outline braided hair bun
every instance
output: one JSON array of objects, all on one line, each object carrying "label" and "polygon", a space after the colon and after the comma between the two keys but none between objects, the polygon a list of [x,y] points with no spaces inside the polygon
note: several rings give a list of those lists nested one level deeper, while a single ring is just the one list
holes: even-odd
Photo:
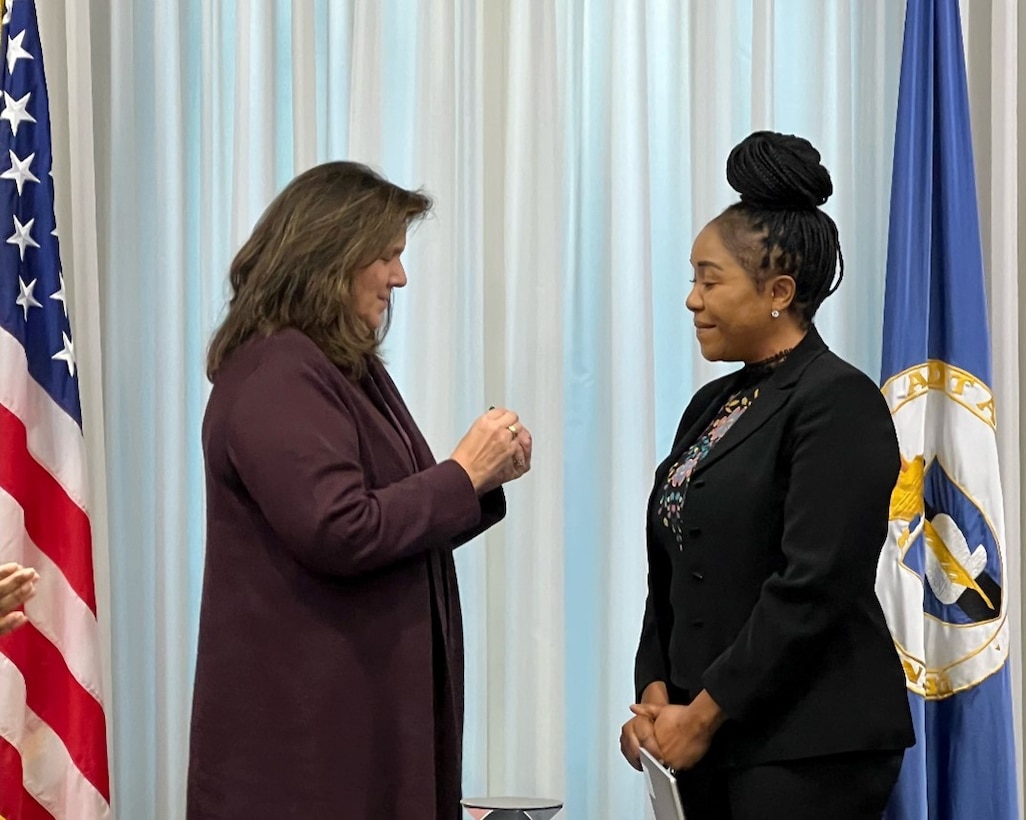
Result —
[{"label": "braided hair bun", "polygon": [[760,130],[748,136],[729,153],[726,169],[728,183],[740,194],[740,202],[730,206],[715,220],[725,244],[759,284],[774,275],[786,275],[795,279],[796,289],[790,309],[804,326],[810,325],[820,304],[835,291],[844,275],[844,265],[836,223],[821,207],[834,191],[830,175],[822,164],[819,152],[805,138]]},{"label": "braided hair bun", "polygon": [[726,168],[727,181],[739,194],[742,202],[763,210],[811,210],[823,205],[834,191],[829,172],[821,163],[820,154],[807,139],[768,131],[759,131],[753,133],[736,146],[729,155]]}]

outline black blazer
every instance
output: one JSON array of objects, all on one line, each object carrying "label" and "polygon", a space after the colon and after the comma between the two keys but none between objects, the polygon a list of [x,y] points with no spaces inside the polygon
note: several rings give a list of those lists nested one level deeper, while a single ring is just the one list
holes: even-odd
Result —
[{"label": "black blazer", "polygon": [[658,468],[648,510],[648,597],[634,675],[638,696],[651,681],[665,681],[685,703],[705,688],[728,716],[704,763],[745,765],[860,750],[898,750],[914,743],[904,675],[875,592],[876,567],[887,532],[889,501],[900,466],[896,436],[886,403],[878,387],[864,374],[830,352],[814,327],[762,386],[758,397],[693,472],[682,509],[683,549],[669,548],[653,539],[652,505],[670,467],[704,430],[736,385],[737,373],[710,382],[697,393],[683,414],[670,455]]}]

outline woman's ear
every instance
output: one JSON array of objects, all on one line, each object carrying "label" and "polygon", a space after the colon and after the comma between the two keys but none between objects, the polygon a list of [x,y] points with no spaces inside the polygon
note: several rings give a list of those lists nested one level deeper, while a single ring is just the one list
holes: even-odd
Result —
[{"label": "woman's ear", "polygon": [[796,292],[796,281],[790,276],[778,276],[773,280],[770,290],[772,302],[772,308],[783,313],[788,309],[794,300]]}]

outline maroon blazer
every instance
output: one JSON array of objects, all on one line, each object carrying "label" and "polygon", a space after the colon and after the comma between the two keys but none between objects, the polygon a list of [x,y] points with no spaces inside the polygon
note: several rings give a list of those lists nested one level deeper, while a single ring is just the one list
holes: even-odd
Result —
[{"label": "maroon blazer", "polygon": [[285,819],[326,820],[459,816],[463,706],[463,651],[461,616],[451,549],[503,518],[506,506],[500,489],[479,500],[465,471],[452,460],[437,465],[385,369],[376,363],[362,383],[347,380],[310,339],[298,331],[286,330],[246,342],[230,357],[215,378],[203,425],[207,496],[207,541],[191,731],[187,818],[191,820]]}]

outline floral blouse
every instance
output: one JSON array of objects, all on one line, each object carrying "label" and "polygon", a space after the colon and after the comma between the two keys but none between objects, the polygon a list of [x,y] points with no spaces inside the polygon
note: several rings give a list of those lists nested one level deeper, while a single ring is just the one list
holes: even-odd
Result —
[{"label": "floral blouse", "polygon": [[692,474],[697,467],[738,420],[751,406],[758,397],[761,385],[784,359],[789,351],[784,351],[783,355],[746,367],[740,374],[739,387],[727,400],[700,436],[669,469],[656,499],[655,519],[671,534],[679,549],[683,549],[683,530],[681,519],[684,501]]}]

